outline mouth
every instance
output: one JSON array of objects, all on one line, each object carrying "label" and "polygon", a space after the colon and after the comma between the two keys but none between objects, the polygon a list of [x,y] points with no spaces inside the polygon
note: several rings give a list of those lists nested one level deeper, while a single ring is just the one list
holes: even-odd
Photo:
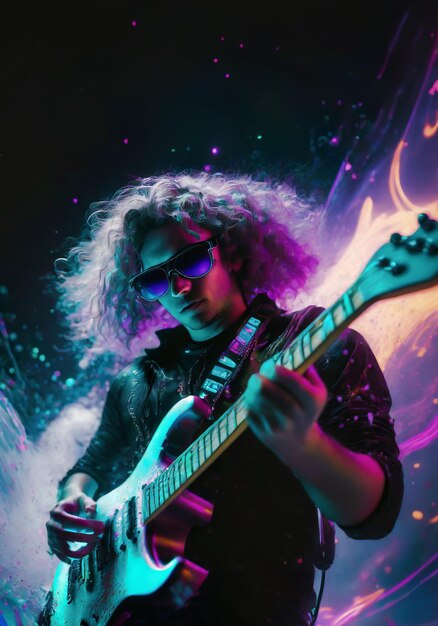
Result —
[{"label": "mouth", "polygon": [[183,312],[189,311],[194,309],[198,307],[204,300],[199,300],[201,301],[198,301],[191,303],[183,308],[182,311]]}]

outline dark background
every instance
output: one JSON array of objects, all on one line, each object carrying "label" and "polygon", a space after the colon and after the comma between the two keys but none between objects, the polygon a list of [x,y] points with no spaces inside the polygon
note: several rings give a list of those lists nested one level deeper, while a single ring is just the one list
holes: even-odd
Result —
[{"label": "dark background", "polygon": [[[209,163],[212,171],[235,171],[289,178],[301,193],[324,203],[343,159],[373,126],[383,103],[394,99],[407,64],[421,78],[423,59],[412,58],[412,47],[399,44],[394,55],[397,32],[428,45],[434,26],[432,3],[379,0],[363,2],[173,2],[24,2],[17,0],[0,3],[1,79],[1,110],[0,167],[2,172],[0,262],[0,309],[18,366],[31,358],[31,347],[42,346],[53,363],[64,349],[65,368],[69,372],[68,353],[45,276],[53,273],[53,261],[67,251],[70,237],[79,237],[90,202],[104,199],[135,178],[172,170],[201,169]],[[406,120],[402,120],[384,150],[392,151]],[[404,99],[415,96],[415,85],[405,85]],[[210,154],[213,146],[219,146],[218,156]],[[338,144],[329,143],[337,135]]]}]

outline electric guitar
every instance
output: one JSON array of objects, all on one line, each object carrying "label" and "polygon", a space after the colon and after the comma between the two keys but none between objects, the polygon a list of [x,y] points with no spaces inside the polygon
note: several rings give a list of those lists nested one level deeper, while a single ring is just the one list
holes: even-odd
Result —
[{"label": "electric guitar", "polygon": [[[98,499],[96,518],[105,522],[105,532],[96,547],[84,557],[73,559],[72,565],[60,562],[38,623],[43,626],[121,626],[130,614],[123,611],[123,602],[129,598],[147,596],[151,606],[157,605],[180,607],[198,590],[208,575],[208,571],[184,557],[185,542],[193,525],[208,523],[213,514],[213,505],[186,489],[191,483],[231,445],[247,427],[245,400],[243,395],[193,442],[193,429],[185,427],[208,415],[208,408],[204,400],[196,396],[189,396],[176,403],[163,419],[140,462],[125,483]],[[420,227],[411,237],[393,233],[389,241],[374,254],[354,284],[329,308],[325,310],[284,349],[273,357],[275,361],[302,374],[328,347],[348,325],[375,301],[430,287],[438,282],[438,224],[425,214],[419,214],[418,219]],[[166,455],[165,447],[178,423],[188,433],[181,454],[172,460]]]}]

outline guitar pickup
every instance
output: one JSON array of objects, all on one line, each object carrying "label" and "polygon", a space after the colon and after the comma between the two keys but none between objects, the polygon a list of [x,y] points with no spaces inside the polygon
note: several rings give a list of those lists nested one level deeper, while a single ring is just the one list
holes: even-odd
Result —
[{"label": "guitar pickup", "polygon": [[87,571],[86,580],[86,590],[90,592],[93,590],[95,581],[94,560],[94,555],[92,551],[86,557],[86,562],[87,566],[86,567]]},{"label": "guitar pickup", "polygon": [[127,506],[128,526],[126,532],[126,537],[130,540],[135,543],[137,542],[137,509],[136,496],[133,496],[128,502]]}]

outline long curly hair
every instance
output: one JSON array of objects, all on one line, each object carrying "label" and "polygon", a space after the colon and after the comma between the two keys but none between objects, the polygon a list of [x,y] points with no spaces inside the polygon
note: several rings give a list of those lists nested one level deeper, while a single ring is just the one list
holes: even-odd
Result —
[{"label": "long curly hair", "polygon": [[182,223],[188,218],[208,229],[219,239],[222,254],[227,261],[236,247],[244,262],[235,275],[247,303],[258,293],[264,292],[284,308],[304,286],[309,276],[316,271],[319,259],[308,250],[308,242],[318,224],[316,218],[319,211],[308,201],[300,200],[292,187],[286,183],[258,181],[247,175],[208,174],[204,172],[190,173],[167,174],[141,178],[117,191],[109,200],[92,203],[83,237],[69,251],[66,258],[55,261],[56,289],[60,295],[57,305],[68,326],[67,336],[87,362],[98,354],[111,353],[127,359],[137,355],[141,349],[157,343],[156,330],[175,325],[175,319],[157,302],[143,302],[129,286],[129,279],[141,270],[140,251],[145,234],[150,229],[176,220]]}]

